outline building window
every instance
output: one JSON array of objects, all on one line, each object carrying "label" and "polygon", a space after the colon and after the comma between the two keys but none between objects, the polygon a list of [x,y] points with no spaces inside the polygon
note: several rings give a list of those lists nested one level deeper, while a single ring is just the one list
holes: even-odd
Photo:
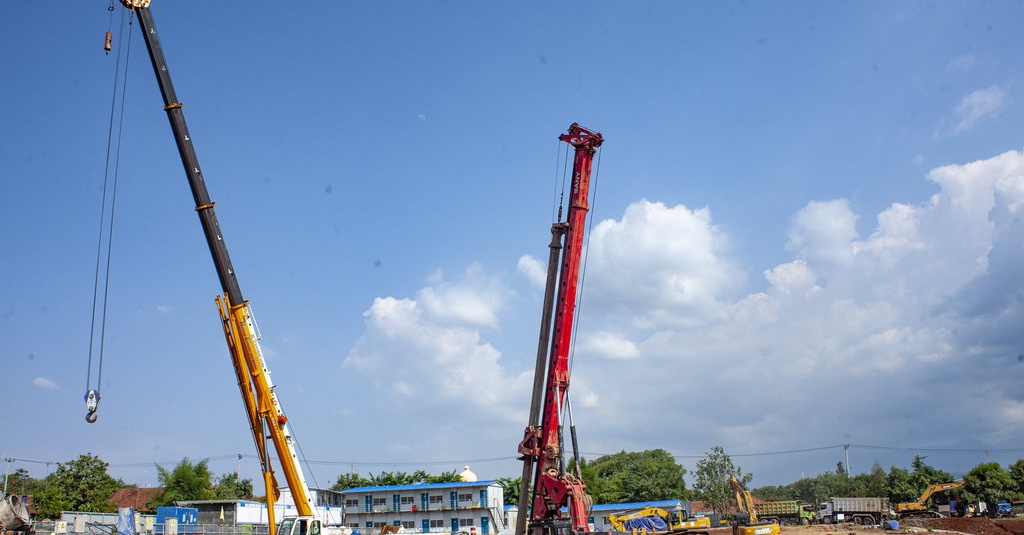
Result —
[{"label": "building window", "polygon": [[431,519],[429,524],[430,528],[443,528],[445,527],[444,520],[438,519]]},{"label": "building window", "polygon": [[401,523],[401,527],[406,529],[410,529],[410,530],[415,528],[415,522],[413,521],[402,521]]},{"label": "building window", "polygon": [[382,498],[373,498],[372,505],[376,507],[377,506],[384,506],[386,503],[386,498],[380,497]]},{"label": "building window", "polygon": [[384,522],[373,522],[373,528],[381,528],[387,524]]},{"label": "building window", "polygon": [[432,504],[438,504],[443,502],[443,496],[439,495],[430,495],[429,498],[429,503]]},{"label": "building window", "polygon": [[414,497],[412,496],[402,496],[399,502],[403,505],[412,505],[414,502]]},{"label": "building window", "polygon": [[467,502],[472,500],[472,494],[467,493],[465,494],[459,494],[457,499],[461,502]]},{"label": "building window", "polygon": [[346,499],[344,505],[347,507],[358,507],[359,505],[359,500],[357,499]]},{"label": "building window", "polygon": [[474,519],[470,518],[460,518],[459,521],[459,526],[462,527],[469,527],[474,525]]}]

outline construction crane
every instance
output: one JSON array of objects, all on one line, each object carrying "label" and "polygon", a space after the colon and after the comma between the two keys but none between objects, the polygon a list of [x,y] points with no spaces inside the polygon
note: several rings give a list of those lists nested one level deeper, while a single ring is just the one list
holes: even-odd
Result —
[{"label": "construction crane", "polygon": [[[137,16],[164,102],[164,106],[195,203],[195,207],[224,293],[215,297],[230,355],[260,461],[265,486],[270,535],[326,535],[321,522],[315,515],[314,504],[297,456],[295,440],[291,433],[262,352],[249,303],[243,296],[214,210],[185,120],[182,103],[178,100],[149,6],[151,0],[119,0]],[[271,440],[299,516],[284,518],[276,527],[274,504],[280,497],[280,491],[271,461],[267,438]]]},{"label": "construction crane", "polygon": [[935,512],[929,511],[926,504],[929,498],[934,494],[962,487],[964,486],[964,481],[956,481],[958,482],[942,483],[929,485],[917,501],[911,502],[897,503],[894,508],[894,512],[901,517],[931,515],[942,516]]},{"label": "construction crane", "polygon": [[[524,463],[516,535],[525,535],[527,518],[531,535],[554,535],[568,532],[589,532],[589,510],[592,503],[576,464],[573,471],[566,471],[561,414],[569,408],[566,396],[569,385],[569,352],[574,320],[586,215],[589,210],[589,189],[594,154],[603,141],[602,135],[573,123],[559,139],[575,147],[570,198],[565,221],[553,224],[546,286],[529,422],[518,450]],[[579,459],[574,428],[570,425],[575,459]],[[562,507],[567,508],[568,518],[563,515]],[[557,299],[555,299],[556,277],[557,281]]]}]

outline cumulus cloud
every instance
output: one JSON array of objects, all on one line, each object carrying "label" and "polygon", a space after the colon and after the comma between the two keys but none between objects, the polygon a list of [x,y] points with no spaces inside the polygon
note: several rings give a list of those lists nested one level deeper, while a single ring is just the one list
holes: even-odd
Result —
[{"label": "cumulus cloud", "polygon": [[[793,216],[785,247],[793,257],[775,266],[758,267],[763,277],[751,281],[731,250],[730,238],[715,223],[709,210],[642,200],[629,204],[619,217],[599,222],[591,234],[572,363],[572,390],[576,420],[591,451],[604,452],[661,447],[677,453],[698,453],[718,443],[733,452],[802,448],[840,440],[905,446],[945,444],[949,436],[931,421],[956,421],[958,434],[996,443],[1024,437],[1024,391],[1015,379],[1024,365],[1024,284],[1021,211],[1024,207],[1024,153],[1011,151],[988,159],[933,169],[924,178],[936,187],[929,198],[894,203],[875,215],[856,213],[846,199],[811,200]],[[344,362],[378,386],[383,404],[420,414],[472,399],[482,409],[459,413],[483,421],[524,422],[532,370],[532,359],[509,360],[503,346],[492,343],[513,299],[515,281],[537,288],[540,262],[523,255],[516,266],[521,277],[506,280],[475,265],[454,281],[436,275],[414,297],[379,297],[366,313],[366,331]],[[862,234],[856,226],[861,219],[875,222]],[[930,392],[944,391],[943,404],[934,404]],[[658,429],[656,437],[636,433],[636,429]]]},{"label": "cumulus cloud", "polygon": [[44,389],[55,390],[59,388],[55,382],[48,378],[42,377],[38,377],[33,380],[33,384],[38,387]]}]

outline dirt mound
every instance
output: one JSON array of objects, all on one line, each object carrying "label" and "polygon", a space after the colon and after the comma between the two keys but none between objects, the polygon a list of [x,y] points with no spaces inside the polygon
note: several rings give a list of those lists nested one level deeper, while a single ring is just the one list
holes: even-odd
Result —
[{"label": "dirt mound", "polygon": [[994,520],[986,518],[915,518],[900,520],[900,531],[884,531],[877,527],[871,526],[861,526],[852,524],[797,526],[783,526],[783,535],[874,535],[899,534],[948,531],[962,533],[970,535],[1024,535],[1024,519],[1006,519]]},{"label": "dirt mound", "polygon": [[1024,522],[1017,520],[994,520],[986,518],[921,518],[919,519],[905,519],[900,522],[902,528],[919,527],[930,531],[935,530],[955,531],[975,535],[1024,535]]}]

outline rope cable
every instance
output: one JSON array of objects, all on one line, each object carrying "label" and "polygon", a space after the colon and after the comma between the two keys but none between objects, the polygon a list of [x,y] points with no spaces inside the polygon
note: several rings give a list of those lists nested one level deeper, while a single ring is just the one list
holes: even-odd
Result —
[{"label": "rope cable", "polygon": [[[120,152],[123,135],[128,67],[127,59],[130,55],[131,37],[129,32],[128,44],[125,48],[125,67],[122,75],[120,50],[116,55],[110,111],[100,212],[90,329],[86,386],[87,422],[95,423],[102,382],[102,375],[110,275],[110,263],[112,256],[112,244],[117,182],[119,172]],[[94,351],[98,360],[96,367],[97,376],[95,388],[92,379]],[[104,270],[103,291],[102,302],[99,297],[100,289],[100,270]],[[125,16],[122,11],[118,34],[124,35]],[[115,115],[118,115],[116,150],[114,146]],[[118,110],[118,100],[119,86],[121,95],[120,110]],[[113,159],[113,175],[111,178],[111,163]],[[108,189],[110,210],[108,220]],[[106,257],[102,254],[106,242]],[[110,24],[112,28],[112,10],[108,9],[111,13]],[[97,336],[99,340],[99,346],[97,351]]]}]

